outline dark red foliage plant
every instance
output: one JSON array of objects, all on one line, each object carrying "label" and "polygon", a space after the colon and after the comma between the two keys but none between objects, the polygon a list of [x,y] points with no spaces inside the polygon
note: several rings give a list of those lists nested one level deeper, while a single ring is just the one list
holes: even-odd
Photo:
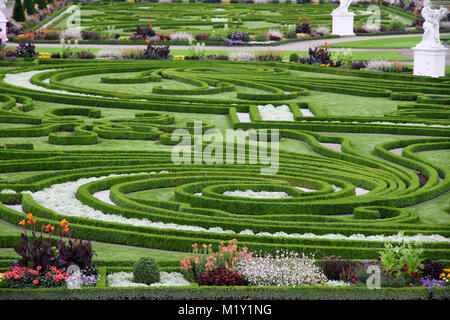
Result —
[{"label": "dark red foliage plant", "polygon": [[244,278],[238,273],[232,271],[228,271],[225,267],[220,267],[211,271],[202,273],[198,277],[196,281],[198,285],[209,286],[245,286],[246,282]]}]

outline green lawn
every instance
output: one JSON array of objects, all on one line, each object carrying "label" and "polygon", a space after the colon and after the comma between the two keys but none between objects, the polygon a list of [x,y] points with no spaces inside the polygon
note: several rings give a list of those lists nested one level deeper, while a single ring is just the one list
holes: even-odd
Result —
[{"label": "green lawn", "polygon": [[[411,48],[420,42],[422,38],[420,35],[416,37],[402,37],[382,39],[361,40],[357,41],[345,42],[330,44],[329,46],[332,48],[352,48],[375,49],[392,49],[399,48],[397,49],[407,48]],[[441,36],[441,40],[443,38],[448,38],[449,36]]]}]

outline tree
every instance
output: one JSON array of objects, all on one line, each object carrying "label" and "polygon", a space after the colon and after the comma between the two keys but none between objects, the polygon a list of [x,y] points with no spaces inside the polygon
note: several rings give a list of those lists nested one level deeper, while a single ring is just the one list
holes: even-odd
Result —
[{"label": "tree", "polygon": [[46,9],[47,7],[47,1],[45,0],[36,0],[36,2],[38,5],[39,10]]},{"label": "tree", "polygon": [[22,4],[21,0],[15,0],[15,4],[13,10],[13,19],[18,22],[24,22],[26,18],[25,17],[24,9]]},{"label": "tree", "polygon": [[32,15],[36,13],[35,5],[34,0],[24,0],[24,1],[23,5],[26,10],[28,15]]}]

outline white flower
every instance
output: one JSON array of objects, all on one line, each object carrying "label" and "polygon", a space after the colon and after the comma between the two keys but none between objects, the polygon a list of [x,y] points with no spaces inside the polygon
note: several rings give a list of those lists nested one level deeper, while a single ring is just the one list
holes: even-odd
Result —
[{"label": "white flower", "polygon": [[107,285],[111,287],[139,287],[162,286],[189,286],[190,284],[184,277],[181,273],[175,272],[169,273],[162,271],[160,274],[160,282],[148,285],[141,283],[137,283],[133,282],[133,272],[118,272],[111,274],[107,274]]}]

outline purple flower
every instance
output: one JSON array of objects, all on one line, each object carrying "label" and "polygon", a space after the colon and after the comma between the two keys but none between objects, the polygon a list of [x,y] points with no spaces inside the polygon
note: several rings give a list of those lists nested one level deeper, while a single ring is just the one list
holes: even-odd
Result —
[{"label": "purple flower", "polygon": [[423,278],[422,281],[422,285],[425,286],[431,291],[435,288],[439,288],[447,286],[447,284],[446,282],[442,280],[438,280],[434,279]]}]

